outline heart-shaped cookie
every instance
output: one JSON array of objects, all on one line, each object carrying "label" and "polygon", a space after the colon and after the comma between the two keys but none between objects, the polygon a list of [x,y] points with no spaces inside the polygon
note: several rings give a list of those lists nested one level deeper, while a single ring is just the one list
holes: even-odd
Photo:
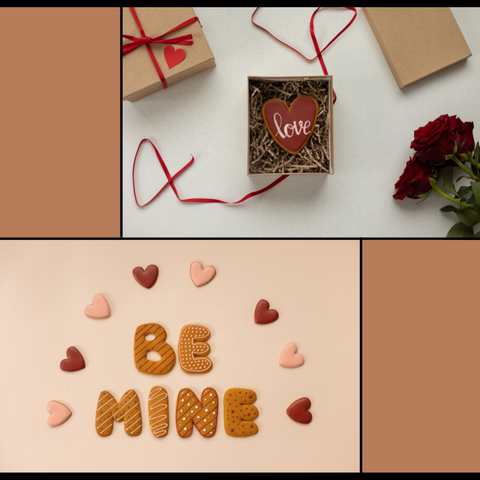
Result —
[{"label": "heart-shaped cookie", "polygon": [[260,324],[267,324],[271,323],[275,321],[280,317],[277,311],[273,309],[270,309],[270,305],[268,301],[261,299],[257,304],[255,310],[254,317],[255,323]]},{"label": "heart-shaped cookie", "polygon": [[85,362],[83,357],[79,350],[75,347],[69,347],[66,352],[67,358],[62,360],[60,364],[60,368],[64,371],[71,372],[77,371],[85,368]]},{"label": "heart-shaped cookie", "polygon": [[304,424],[309,424],[312,420],[312,415],[309,409],[311,406],[311,402],[309,398],[305,397],[299,399],[294,402],[288,407],[286,412],[289,417],[296,422]]},{"label": "heart-shaped cookie", "polygon": [[186,55],[185,51],[179,48],[176,51],[173,45],[168,45],[164,50],[164,54],[167,64],[170,69],[177,65],[185,59]]},{"label": "heart-shaped cookie", "polygon": [[304,357],[301,355],[296,353],[297,351],[297,346],[293,343],[288,343],[284,348],[281,353],[279,362],[281,366],[288,368],[293,368],[298,367],[304,364]]},{"label": "heart-shaped cookie", "polygon": [[155,283],[157,279],[159,270],[156,265],[149,265],[145,270],[141,267],[137,267],[133,269],[133,275],[137,282],[144,287],[148,289],[152,287]]},{"label": "heart-shaped cookie", "polygon": [[262,115],[268,130],[272,137],[279,146],[286,151],[292,154],[297,154],[304,146],[312,134],[314,129],[318,113],[318,102],[312,97],[303,95],[296,98],[293,102],[290,107],[282,100],[278,99],[270,99],[262,106]]},{"label": "heart-shaped cookie", "polygon": [[110,317],[111,313],[110,307],[107,301],[103,295],[98,294],[93,297],[93,305],[88,305],[85,309],[85,313],[88,317],[96,319],[104,319]]},{"label": "heart-shaped cookie", "polygon": [[216,270],[213,266],[209,266],[203,267],[202,263],[196,261],[191,264],[190,269],[190,275],[192,280],[194,284],[198,287],[208,284],[216,275]]},{"label": "heart-shaped cookie", "polygon": [[72,413],[66,406],[59,402],[55,401],[50,401],[47,405],[47,409],[51,414],[47,420],[48,425],[55,427],[60,425],[66,422],[70,417]]}]

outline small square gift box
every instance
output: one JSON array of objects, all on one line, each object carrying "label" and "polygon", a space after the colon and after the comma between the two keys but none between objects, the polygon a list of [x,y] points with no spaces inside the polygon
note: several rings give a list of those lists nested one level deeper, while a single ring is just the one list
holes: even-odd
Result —
[{"label": "small square gift box", "polygon": [[248,113],[249,122],[248,137],[249,141],[248,148],[249,153],[247,174],[251,176],[268,175],[291,175],[314,174],[328,175],[333,174],[333,100],[332,76],[310,77],[248,77],[248,90],[249,94]]},{"label": "small square gift box", "polygon": [[123,99],[132,102],[165,88],[214,66],[215,60],[202,29],[200,21],[195,15],[193,8],[189,7],[123,7],[123,45],[122,49],[123,57]]}]

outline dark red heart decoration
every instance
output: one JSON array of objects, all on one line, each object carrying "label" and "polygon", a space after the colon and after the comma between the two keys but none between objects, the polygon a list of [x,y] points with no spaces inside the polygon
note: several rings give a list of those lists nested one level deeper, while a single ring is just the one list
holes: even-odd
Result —
[{"label": "dark red heart decoration", "polygon": [[168,45],[164,50],[164,54],[167,64],[170,69],[174,67],[184,60],[186,56],[185,50],[179,48],[176,51],[173,45]]},{"label": "dark red heart decoration", "polygon": [[311,405],[311,401],[306,396],[297,400],[291,404],[288,408],[286,412],[289,417],[296,422],[304,424],[309,424],[312,420],[312,415],[310,411],[308,411]]},{"label": "dark red heart decoration", "polygon": [[159,271],[157,265],[149,265],[145,270],[141,267],[137,267],[133,269],[133,275],[137,282],[144,287],[149,289],[154,285],[157,279]]},{"label": "dark red heart decoration", "polygon": [[85,363],[84,359],[82,355],[78,349],[74,347],[69,347],[67,350],[67,358],[62,360],[60,364],[61,370],[69,372],[77,371],[85,368]]},{"label": "dark red heart decoration", "polygon": [[255,323],[260,324],[268,324],[273,322],[277,320],[279,316],[278,312],[275,310],[270,308],[269,302],[265,300],[260,300],[257,304],[255,310],[254,317]]},{"label": "dark red heart decoration", "polygon": [[290,107],[282,100],[278,99],[273,99],[266,101],[262,108],[262,115],[270,135],[281,148],[292,154],[297,154],[304,146],[312,134],[314,129],[318,113],[318,104],[316,100],[309,96],[299,96],[293,102]]}]

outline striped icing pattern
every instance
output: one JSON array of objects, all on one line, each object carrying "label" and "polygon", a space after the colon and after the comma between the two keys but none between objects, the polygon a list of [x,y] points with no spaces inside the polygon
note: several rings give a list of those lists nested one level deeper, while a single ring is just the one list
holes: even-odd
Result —
[{"label": "striped icing pattern", "polygon": [[224,425],[225,431],[229,436],[240,437],[255,435],[258,431],[258,426],[252,421],[258,417],[258,409],[253,404],[257,398],[256,394],[253,390],[234,388],[226,391],[224,395]]},{"label": "striped icing pattern", "polygon": [[124,422],[125,432],[130,436],[136,436],[140,434],[142,430],[142,417],[139,399],[137,393],[132,389],[125,393],[118,403],[115,398],[109,391],[101,391],[97,404],[96,419],[96,428],[97,434],[103,437],[109,436],[113,430],[113,421]]},{"label": "striped icing pattern", "polygon": [[150,390],[148,402],[149,417],[151,432],[158,439],[167,435],[169,427],[169,405],[168,394],[166,390],[159,386],[155,386]]},{"label": "striped icing pattern", "polygon": [[216,391],[212,388],[208,388],[204,389],[199,400],[192,390],[187,388],[180,391],[177,398],[176,413],[176,426],[178,435],[183,438],[190,437],[192,433],[194,425],[203,437],[209,438],[215,435],[217,425],[218,407],[218,396]]},{"label": "striped icing pattern", "polygon": [[204,341],[210,338],[210,329],[201,325],[185,325],[180,332],[178,347],[180,367],[187,373],[206,373],[212,369],[213,364],[210,358],[206,357],[210,351],[210,345]]},{"label": "striped icing pattern", "polygon": [[[134,355],[136,367],[140,372],[155,375],[162,375],[168,373],[173,367],[175,363],[176,357],[174,350],[166,341],[167,335],[165,330],[160,324],[150,323],[138,326],[135,333],[134,348]],[[147,359],[147,352],[154,351],[160,355],[160,360],[154,361]],[[146,340],[146,336],[152,334],[155,338],[152,340]]]}]

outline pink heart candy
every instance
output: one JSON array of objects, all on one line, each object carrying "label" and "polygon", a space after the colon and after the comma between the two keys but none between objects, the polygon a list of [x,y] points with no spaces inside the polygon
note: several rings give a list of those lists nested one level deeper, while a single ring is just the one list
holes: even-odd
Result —
[{"label": "pink heart candy", "polygon": [[66,406],[59,402],[55,401],[50,401],[47,406],[48,411],[52,414],[47,418],[47,422],[50,426],[55,427],[60,425],[66,422],[70,417],[72,413]]},{"label": "pink heart candy", "polygon": [[293,368],[298,367],[304,364],[304,357],[301,355],[296,353],[297,351],[297,346],[293,343],[288,343],[284,348],[281,353],[280,358],[280,365],[287,368]]},{"label": "pink heart candy", "polygon": [[192,262],[190,269],[190,273],[193,283],[198,287],[202,286],[208,283],[215,277],[216,273],[216,269],[212,266],[208,266],[204,267],[200,262]]},{"label": "pink heart candy", "polygon": [[92,305],[88,305],[85,309],[85,313],[88,317],[96,319],[102,319],[110,317],[111,313],[109,304],[103,295],[99,294],[94,296]]}]

